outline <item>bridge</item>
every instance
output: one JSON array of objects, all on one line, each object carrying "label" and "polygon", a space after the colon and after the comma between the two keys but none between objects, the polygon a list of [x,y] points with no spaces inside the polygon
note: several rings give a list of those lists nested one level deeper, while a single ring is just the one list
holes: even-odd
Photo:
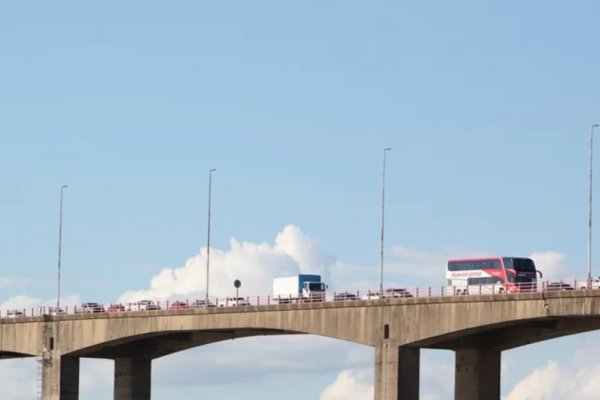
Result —
[{"label": "bridge", "polygon": [[339,339],[370,346],[375,349],[375,400],[415,400],[419,399],[420,348],[455,350],[455,398],[462,400],[500,399],[500,364],[502,351],[531,343],[592,330],[600,329],[600,289],[511,294],[424,297],[232,307],[83,314],[2,319],[0,323],[0,358],[41,357],[43,361],[43,400],[77,400],[79,390],[79,361],[81,357],[114,359],[114,400],[149,400],[151,395],[151,364],[153,359],[194,347],[230,339],[261,335],[310,334]]}]

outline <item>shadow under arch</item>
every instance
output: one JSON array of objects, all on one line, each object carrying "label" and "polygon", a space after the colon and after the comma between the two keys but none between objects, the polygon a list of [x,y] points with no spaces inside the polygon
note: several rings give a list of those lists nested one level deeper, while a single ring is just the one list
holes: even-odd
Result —
[{"label": "shadow under arch", "polygon": [[17,352],[5,351],[0,351],[0,359],[7,359],[22,358],[39,357],[39,355],[35,354],[21,353]]},{"label": "shadow under arch", "polygon": [[600,330],[600,318],[578,317],[555,317],[551,318],[540,318],[511,321],[457,331],[442,335],[425,339],[411,343],[410,346],[425,348],[454,350],[468,348],[482,348],[501,351],[543,341],[591,331]]},{"label": "shadow under arch", "polygon": [[257,336],[298,335],[306,335],[305,332],[290,331],[274,329],[258,328],[236,328],[234,329],[220,329],[177,331],[163,331],[131,336],[106,342],[65,354],[72,357],[96,358],[109,359],[136,357],[142,355],[146,358],[154,359],[192,348],[228,340]]}]

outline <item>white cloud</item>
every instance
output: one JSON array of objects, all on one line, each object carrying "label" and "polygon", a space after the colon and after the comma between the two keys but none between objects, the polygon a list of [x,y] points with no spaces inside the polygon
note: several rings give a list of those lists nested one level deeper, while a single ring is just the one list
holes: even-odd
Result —
[{"label": "white cloud", "polygon": [[352,370],[346,369],[341,372],[333,384],[329,386],[321,393],[320,400],[372,400],[374,397],[373,376],[373,370],[364,369],[358,370]]},{"label": "white cloud", "polygon": [[[239,279],[242,283],[239,295],[268,295],[272,288],[272,280],[274,276],[304,273],[320,273],[326,281],[330,267],[336,260],[321,250],[317,242],[302,232],[300,228],[289,224],[276,236],[275,244],[240,242],[234,239],[230,239],[230,249],[226,251],[211,248],[210,257],[210,295],[220,297],[234,294],[233,280]],[[127,291],[118,300],[125,303],[146,298],[164,300],[176,297],[200,297],[206,290],[206,263],[207,255],[206,248],[202,248],[199,254],[188,259],[183,267],[175,268],[165,268],[152,278],[148,289]]]},{"label": "white cloud", "polygon": [[[584,334],[562,338],[533,345],[531,352],[536,350],[543,354],[538,358],[545,360],[550,354],[550,359],[541,366],[535,367],[529,372],[525,371],[521,372],[524,377],[513,386],[505,400],[561,400],[567,398],[586,400],[598,399],[600,391],[600,360],[589,351],[596,346],[598,339],[598,333],[591,332]],[[527,356],[521,351],[518,357]]]},{"label": "white cloud", "polygon": [[506,399],[509,400],[527,400],[544,399],[549,400],[554,398],[559,399],[565,398],[564,394],[568,394],[567,398],[582,398],[572,393],[565,393],[565,386],[570,385],[565,376],[561,376],[560,368],[556,362],[550,361],[548,364],[535,370],[515,386]]},{"label": "white cloud", "polygon": [[0,361],[0,387],[2,387],[2,394],[1,396],[3,400],[29,400],[37,397],[37,390],[38,386],[41,382],[41,377],[36,374],[38,370],[37,362],[35,358],[26,358],[22,359],[12,359]]},{"label": "white cloud", "polygon": [[[52,307],[56,306],[56,299],[49,300],[45,300],[25,295],[19,295],[10,298],[1,303],[0,304],[0,312],[7,310],[18,310],[22,311],[28,316],[32,314],[37,315],[41,307]],[[77,295],[70,295],[72,296],[61,297],[61,308],[71,307],[80,304],[80,297]]]},{"label": "white cloud", "polygon": [[574,268],[570,267],[566,262],[567,258],[565,254],[557,251],[548,250],[548,251],[533,252],[530,256],[536,264],[536,268],[543,273],[543,280],[570,280],[576,278]]}]

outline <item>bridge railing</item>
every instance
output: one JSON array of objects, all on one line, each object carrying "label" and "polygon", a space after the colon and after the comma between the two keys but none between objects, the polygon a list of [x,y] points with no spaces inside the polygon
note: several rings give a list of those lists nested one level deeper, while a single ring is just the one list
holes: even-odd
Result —
[{"label": "bridge railing", "polygon": [[209,299],[193,299],[145,300],[128,303],[84,303],[80,305],[67,305],[62,308],[46,306],[0,309],[0,316],[3,320],[27,317],[52,316],[58,316],[74,314],[99,313],[154,312],[162,310],[181,310],[199,308],[243,307],[248,306],[264,306],[278,304],[328,302],[339,302],[396,298],[412,298],[454,296],[503,294],[508,295],[525,292],[541,292],[596,289],[600,289],[600,280],[589,280],[584,278],[558,281],[542,281],[532,284],[520,284],[517,289],[505,290],[504,286],[499,284],[493,285],[447,286],[409,287],[386,288],[382,291],[375,290],[328,292],[323,295],[304,297],[299,296],[275,297],[271,295],[238,297],[216,297]]}]

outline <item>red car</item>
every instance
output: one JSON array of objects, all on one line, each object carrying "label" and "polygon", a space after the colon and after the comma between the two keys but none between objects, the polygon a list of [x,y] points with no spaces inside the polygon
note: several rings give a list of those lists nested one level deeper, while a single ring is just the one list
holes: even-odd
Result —
[{"label": "red car", "polygon": [[180,301],[176,301],[172,303],[171,303],[169,307],[170,310],[189,309],[190,308],[188,304],[186,302]]},{"label": "red car", "polygon": [[106,309],[107,312],[121,312],[125,311],[125,307],[121,304],[110,304]]}]

